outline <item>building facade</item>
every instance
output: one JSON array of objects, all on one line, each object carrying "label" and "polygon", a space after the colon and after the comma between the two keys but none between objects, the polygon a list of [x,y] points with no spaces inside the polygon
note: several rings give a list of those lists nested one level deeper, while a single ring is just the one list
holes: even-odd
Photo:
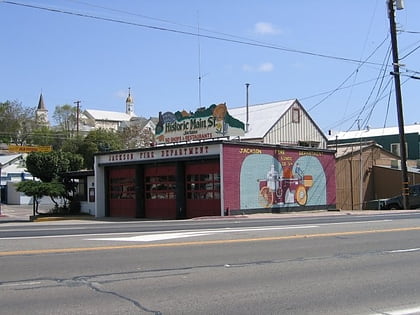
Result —
[{"label": "building facade", "polygon": [[95,159],[95,185],[96,193],[95,216],[100,217],[124,217],[166,219],[177,219],[204,216],[221,216],[230,214],[257,211],[274,212],[295,210],[335,208],[335,169],[334,152],[329,150],[308,148],[295,148],[277,145],[259,144],[236,141],[215,140],[192,143],[159,146],[154,148],[96,154]]},{"label": "building facade", "polygon": [[325,149],[327,148],[327,138],[321,130],[309,115],[301,104],[296,98],[289,100],[239,107],[230,109],[229,114],[245,123],[245,135],[241,137],[241,140],[249,142],[274,144]]}]

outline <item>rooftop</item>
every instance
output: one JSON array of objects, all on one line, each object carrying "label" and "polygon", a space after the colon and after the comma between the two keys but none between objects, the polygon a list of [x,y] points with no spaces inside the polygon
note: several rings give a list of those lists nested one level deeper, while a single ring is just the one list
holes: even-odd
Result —
[{"label": "rooftop", "polygon": [[[253,105],[248,105],[248,120],[249,126],[248,131],[241,139],[249,139],[260,138],[264,136],[270,129],[286,112],[296,101],[296,98],[291,100],[282,101]],[[246,125],[246,116],[247,108],[245,105],[244,107],[230,108],[228,110],[229,114],[233,117],[241,121]]]},{"label": "rooftop", "polygon": [[[339,132],[335,134],[328,136],[328,141],[341,140],[352,139],[369,138],[383,136],[391,135],[395,135],[399,134],[399,127],[387,127],[385,128],[370,128],[362,130]],[[414,133],[420,133],[420,124],[416,124],[412,125],[408,125],[404,126],[404,130],[405,134]]]}]

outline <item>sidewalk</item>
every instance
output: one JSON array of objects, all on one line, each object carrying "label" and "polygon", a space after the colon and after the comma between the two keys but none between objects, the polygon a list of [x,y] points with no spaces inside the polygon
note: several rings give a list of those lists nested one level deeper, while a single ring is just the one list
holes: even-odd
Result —
[{"label": "sidewalk", "polygon": [[[264,219],[284,217],[282,218],[301,217],[328,216],[359,215],[369,215],[392,214],[410,213],[419,212],[420,210],[341,210],[337,211],[318,210],[314,211],[305,211],[281,213],[266,213],[248,214],[232,216],[217,216],[192,218],[192,220],[199,220],[232,219],[247,219],[245,218],[255,219],[259,218]],[[9,205],[1,204],[0,223],[13,222],[31,222],[30,218],[33,214],[33,210],[32,205]],[[38,218],[36,221],[75,220],[90,220],[95,218],[91,216],[77,216],[59,217],[50,216]],[[112,221],[113,218],[106,218],[107,221]],[[115,218],[115,221],[120,221],[122,218]],[[41,214],[45,209],[39,209]]]},{"label": "sidewalk", "polygon": [[0,220],[0,224],[2,222],[29,222],[31,218],[29,217],[33,215],[33,210],[32,205],[11,205],[1,204]]}]

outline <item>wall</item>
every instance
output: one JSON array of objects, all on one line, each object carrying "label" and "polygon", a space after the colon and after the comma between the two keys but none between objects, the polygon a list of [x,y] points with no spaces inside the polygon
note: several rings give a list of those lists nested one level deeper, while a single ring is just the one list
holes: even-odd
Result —
[{"label": "wall", "polygon": [[223,176],[224,206],[225,210],[270,209],[274,212],[292,208],[322,208],[335,206],[335,159],[333,151],[321,150],[303,150],[277,146],[263,146],[243,144],[223,144]]},{"label": "wall", "polygon": [[[93,215],[95,214],[95,207],[96,193],[94,183],[94,176],[88,176],[87,179],[87,201],[82,201],[81,204],[81,212]],[[89,193],[91,190],[92,189],[95,194],[94,199],[90,199],[89,197]]]},{"label": "wall", "polygon": [[[374,179],[371,175],[372,166],[376,164],[376,160],[380,158],[380,154],[378,152],[376,147],[372,147],[368,150],[364,149],[362,156],[360,156],[360,150],[352,154],[348,155],[344,158],[337,159],[336,166],[336,174],[337,208],[345,210],[353,210],[362,209],[364,201],[368,200],[377,199],[375,194],[374,183]],[[359,168],[362,162],[362,170]],[[362,196],[359,194],[362,190]]]},{"label": "wall", "polygon": [[[377,193],[377,199],[389,198],[401,194],[402,188],[402,175],[400,169],[389,168],[377,166],[373,168],[373,172],[375,179],[375,189]],[[409,185],[416,184],[420,184],[420,174],[418,173],[408,172]]]},{"label": "wall", "polygon": [[[270,130],[264,138],[265,143],[287,144],[297,146],[299,141],[308,142],[318,142],[319,144],[318,148],[326,149],[327,140],[312,120],[299,104],[295,104],[288,110]],[[298,121],[293,120],[293,109],[299,109],[299,117]]]}]

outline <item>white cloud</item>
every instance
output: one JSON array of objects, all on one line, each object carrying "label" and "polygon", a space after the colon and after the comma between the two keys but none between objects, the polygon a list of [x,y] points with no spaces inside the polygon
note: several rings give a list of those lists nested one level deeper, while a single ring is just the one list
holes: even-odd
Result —
[{"label": "white cloud", "polygon": [[267,35],[274,35],[282,33],[281,29],[280,29],[276,27],[272,24],[267,22],[257,22],[254,27],[254,31],[256,34]]},{"label": "white cloud", "polygon": [[267,63],[260,64],[257,69],[258,72],[269,72],[273,71],[274,67],[275,66],[271,63],[269,62],[265,62]]},{"label": "white cloud", "polygon": [[253,66],[248,64],[244,64],[242,67],[243,71],[248,72],[270,72],[274,70],[274,66],[273,64],[269,62],[265,62],[256,66]]}]

